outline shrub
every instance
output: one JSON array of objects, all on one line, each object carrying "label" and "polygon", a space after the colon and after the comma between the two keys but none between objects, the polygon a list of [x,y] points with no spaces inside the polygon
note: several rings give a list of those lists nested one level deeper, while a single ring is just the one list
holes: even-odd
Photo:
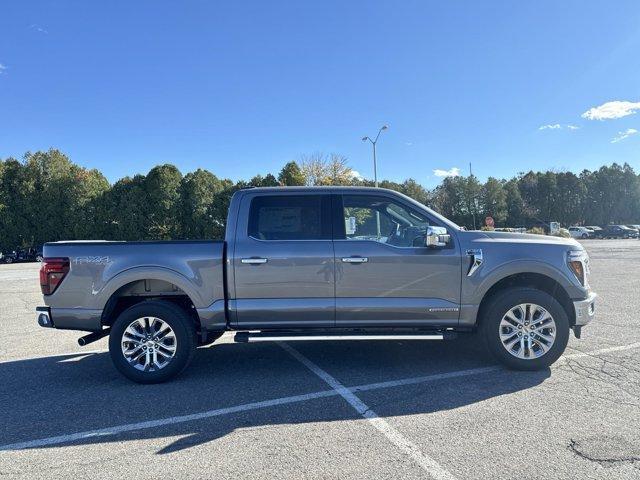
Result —
[{"label": "shrub", "polygon": [[527,229],[527,233],[533,234],[544,235],[545,235],[545,232],[543,228],[539,227],[534,227],[528,230]]}]

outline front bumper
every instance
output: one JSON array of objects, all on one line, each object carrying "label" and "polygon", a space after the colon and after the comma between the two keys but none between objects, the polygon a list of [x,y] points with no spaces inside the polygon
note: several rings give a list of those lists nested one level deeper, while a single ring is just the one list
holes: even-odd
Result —
[{"label": "front bumper", "polygon": [[586,325],[594,319],[595,313],[595,301],[597,297],[597,293],[591,292],[586,299],[581,300],[577,300],[573,302],[575,311],[575,326],[582,326]]}]

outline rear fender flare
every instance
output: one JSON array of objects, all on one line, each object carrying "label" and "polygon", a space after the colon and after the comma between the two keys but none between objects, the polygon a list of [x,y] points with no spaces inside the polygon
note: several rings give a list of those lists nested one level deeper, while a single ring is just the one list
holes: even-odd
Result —
[{"label": "rear fender flare", "polygon": [[111,298],[120,288],[133,282],[145,280],[160,280],[168,282],[174,285],[183,291],[189,298],[196,308],[203,308],[207,306],[201,295],[187,277],[176,271],[162,267],[136,267],[121,272],[110,279],[101,290],[95,293],[97,297],[95,303],[104,309]]}]

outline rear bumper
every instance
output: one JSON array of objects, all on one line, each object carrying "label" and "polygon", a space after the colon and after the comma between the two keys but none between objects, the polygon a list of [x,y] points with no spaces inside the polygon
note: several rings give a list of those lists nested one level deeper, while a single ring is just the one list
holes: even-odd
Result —
[{"label": "rear bumper", "polygon": [[38,323],[41,327],[48,328],[55,328],[55,327],[52,321],[49,307],[36,307],[36,319]]},{"label": "rear bumper", "polygon": [[36,308],[36,320],[41,327],[71,330],[88,331],[97,331],[102,330],[102,310],[98,310],[75,308],[56,308],[41,306]]},{"label": "rear bumper", "polygon": [[575,326],[582,326],[586,325],[594,319],[595,313],[595,301],[597,297],[597,293],[591,292],[586,299],[574,301],[575,317]]}]

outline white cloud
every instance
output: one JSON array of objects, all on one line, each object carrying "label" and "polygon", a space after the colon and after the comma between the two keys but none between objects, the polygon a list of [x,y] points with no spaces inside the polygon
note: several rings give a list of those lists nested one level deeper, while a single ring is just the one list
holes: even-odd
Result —
[{"label": "white cloud", "polygon": [[0,65],[0,75],[4,73],[4,71],[8,68],[5,65],[1,64]]},{"label": "white cloud", "polygon": [[350,174],[352,178],[358,180],[362,180],[363,178],[360,173],[356,170],[351,170]]},{"label": "white cloud", "polygon": [[579,126],[568,124],[564,126],[560,124],[546,124],[548,125],[543,125],[538,128],[538,130],[557,130],[567,128],[565,129],[572,130],[576,130],[580,128]]},{"label": "white cloud", "polygon": [[32,24],[28,27],[41,33],[48,34],[49,32],[45,29],[36,24]]},{"label": "white cloud", "polygon": [[435,169],[433,170],[433,174],[437,177],[455,177],[460,175],[460,169],[456,167],[452,167],[451,169],[447,170],[439,169]]},{"label": "white cloud", "polygon": [[640,102],[618,101],[609,101],[597,107],[594,107],[585,112],[581,116],[584,118],[591,120],[604,120],[621,118],[636,113],[640,108]]},{"label": "white cloud", "polygon": [[612,139],[610,143],[616,143],[638,133],[638,129],[630,128],[626,130],[621,132],[618,132],[617,136]]}]

